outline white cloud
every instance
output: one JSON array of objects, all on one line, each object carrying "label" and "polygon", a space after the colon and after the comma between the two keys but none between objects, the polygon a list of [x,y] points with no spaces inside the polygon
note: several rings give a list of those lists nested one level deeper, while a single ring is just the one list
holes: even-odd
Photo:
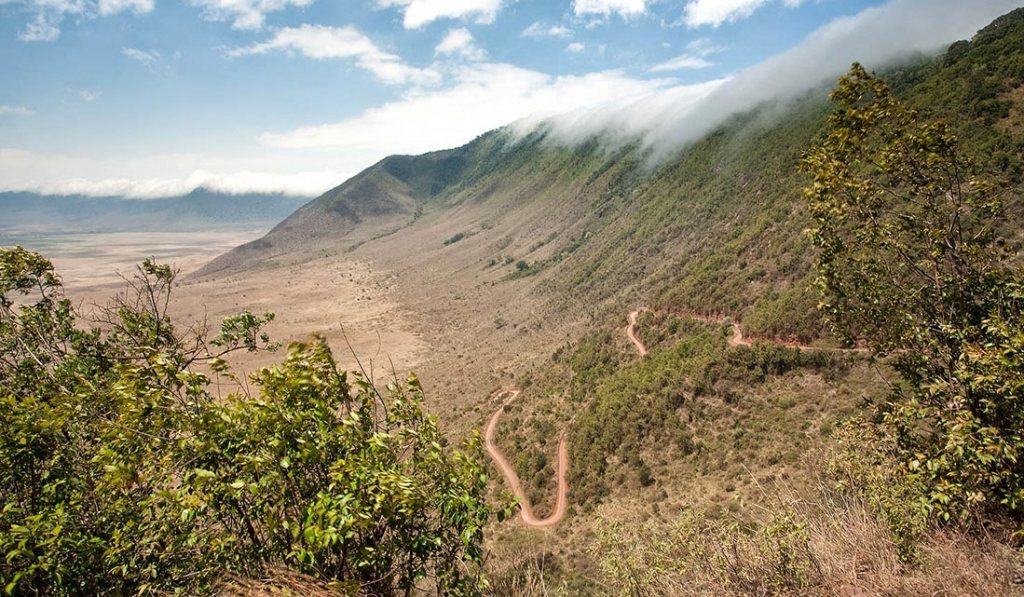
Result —
[{"label": "white cloud", "polygon": [[650,72],[668,72],[682,70],[697,70],[707,68],[714,64],[705,58],[688,54],[684,54],[655,65],[650,68]]},{"label": "white cloud", "polygon": [[731,116],[766,103],[779,106],[819,86],[827,85],[847,70],[852,62],[860,61],[869,69],[881,69],[922,53],[935,53],[955,40],[968,38],[997,17],[1019,6],[1021,0],[986,0],[982,2],[965,2],[961,0],[894,0],[885,5],[864,10],[855,16],[836,19],[816,31],[794,48],[775,56],[707,89],[703,98],[683,89],[684,102],[675,96],[679,89],[662,90],[628,106],[554,118],[546,124],[555,138],[565,143],[574,143],[595,135],[608,134],[622,142],[642,141],[655,160],[668,158]]},{"label": "white cloud", "polygon": [[330,150],[332,155],[349,154],[380,158],[392,153],[418,153],[462,144],[485,132],[526,117],[538,120],[568,111],[629,103],[667,85],[667,81],[633,79],[618,71],[607,71],[578,76],[557,77],[507,64],[477,63],[457,68],[454,86],[443,90],[410,93],[400,100],[366,111],[358,117],[335,123],[304,127],[282,133],[266,134],[263,139],[271,146],[296,150]]},{"label": "white cloud", "polygon": [[58,39],[61,32],[58,24],[64,15],[59,13],[49,17],[44,11],[36,14],[33,20],[27,24],[25,29],[18,34],[19,39],[26,42],[51,42]]},{"label": "white cloud", "polygon": [[[193,155],[171,154],[163,155],[106,157],[38,153],[12,148],[0,148],[0,191],[26,191],[50,195],[61,194],[78,194],[90,196],[118,196],[144,199],[184,195],[199,187],[221,192],[237,194],[256,192],[281,193],[296,196],[315,196],[341,183],[357,170],[341,171],[334,169],[310,170],[308,156],[292,161],[280,155],[231,157],[197,154]],[[134,172],[135,178],[125,178],[124,172]]]},{"label": "white cloud", "polygon": [[33,110],[20,106],[0,105],[0,116],[29,116],[34,114]]},{"label": "white cloud", "polygon": [[572,32],[569,28],[559,25],[546,25],[540,22],[534,22],[520,34],[522,37],[538,39],[547,37],[556,38],[566,38],[571,36]]},{"label": "white cloud", "polygon": [[471,33],[465,28],[457,28],[449,31],[435,49],[435,54],[440,55],[458,55],[470,60],[475,60],[477,61],[486,59],[486,52],[477,46]]},{"label": "white cloud", "polygon": [[650,68],[650,72],[668,72],[687,69],[701,69],[713,66],[712,62],[707,58],[724,50],[722,47],[713,45],[710,40],[702,38],[688,43],[687,50],[684,54],[660,63]]},{"label": "white cloud", "polygon": [[[777,0],[690,0],[685,6],[683,20],[688,26],[693,28],[705,25],[717,27],[727,22],[732,22],[748,18],[761,7]],[[803,0],[780,0],[788,7],[797,7]]]},{"label": "white cloud", "polygon": [[98,10],[101,15],[110,15],[128,11],[138,14],[145,14],[153,11],[155,6],[154,0],[99,0],[98,5]]},{"label": "white cloud", "polygon": [[79,97],[85,102],[90,103],[100,98],[102,94],[101,92],[96,92],[89,90],[80,90],[78,93]]},{"label": "white cloud", "polygon": [[576,16],[596,15],[606,17],[616,13],[625,18],[633,17],[642,15],[647,12],[647,4],[650,0],[573,0],[573,11]]},{"label": "white cloud", "polygon": [[0,0],[0,5],[10,4],[18,6],[33,16],[18,35],[19,39],[28,42],[53,42],[60,38],[61,31],[60,26],[66,16],[71,15],[90,18],[98,16],[107,16],[125,12],[140,14],[151,12],[154,8],[154,0]]},{"label": "white cloud", "polygon": [[277,51],[296,52],[313,59],[352,59],[360,67],[370,72],[382,81],[389,84],[415,83],[420,84],[434,84],[440,82],[440,75],[433,68],[421,69],[405,64],[399,56],[381,50],[366,36],[353,27],[347,26],[338,28],[307,24],[296,28],[284,28],[279,30],[267,41],[228,51],[228,55],[234,57],[264,54]]},{"label": "white cloud", "polygon": [[310,5],[316,0],[188,0],[188,4],[201,8],[207,19],[217,21],[230,21],[234,29],[257,30],[264,26],[266,14],[283,10],[289,7],[305,7]]},{"label": "white cloud", "polygon": [[488,24],[494,22],[503,5],[503,0],[377,0],[377,6],[381,8],[388,8],[395,7],[402,8],[404,12],[403,23],[406,29],[416,29],[436,20],[445,18],[470,20],[480,24]]},{"label": "white cloud", "polygon": [[583,42],[573,42],[567,45],[566,50],[573,53],[580,53],[585,50],[586,46]]},{"label": "white cloud", "polygon": [[123,55],[146,66],[151,66],[160,59],[160,53],[154,50],[149,51],[128,47],[123,47],[121,51]]}]

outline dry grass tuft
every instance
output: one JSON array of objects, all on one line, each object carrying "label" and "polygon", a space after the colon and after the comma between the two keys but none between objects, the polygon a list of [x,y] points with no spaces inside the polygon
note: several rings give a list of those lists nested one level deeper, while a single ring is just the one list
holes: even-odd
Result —
[{"label": "dry grass tuft", "polygon": [[243,577],[232,575],[228,576],[217,588],[217,594],[227,597],[267,597],[271,596],[336,597],[340,595],[353,594],[338,588],[334,588],[326,583],[283,567],[270,569],[262,578]]},{"label": "dry grass tuft", "polygon": [[491,593],[495,595],[502,595],[528,597],[544,597],[561,594],[548,586],[549,569],[552,565],[553,556],[549,553],[544,551],[521,549],[514,553],[504,554],[500,561],[489,570],[489,578],[491,585]]},{"label": "dry grass tuft", "polygon": [[934,530],[925,534],[919,547],[920,561],[912,566],[900,561],[897,546],[879,520],[862,503],[846,503],[842,509],[821,510],[809,518],[808,531],[811,552],[816,556],[822,576],[816,594],[861,595],[899,595],[999,597],[1024,594],[1024,562],[1020,553],[997,538],[947,530]]}]

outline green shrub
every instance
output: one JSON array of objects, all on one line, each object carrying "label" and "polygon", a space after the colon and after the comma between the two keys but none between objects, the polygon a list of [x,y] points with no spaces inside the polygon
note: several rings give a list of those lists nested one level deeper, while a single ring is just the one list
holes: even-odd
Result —
[{"label": "green shrub", "polygon": [[381,391],[364,378],[340,372],[324,340],[292,345],[283,364],[258,371],[250,379],[258,390],[219,398],[210,393],[210,373],[233,380],[224,357],[235,350],[253,350],[270,345],[261,327],[272,318],[245,313],[225,320],[218,337],[179,336],[165,312],[175,273],[169,268],[145,261],[129,290],[101,314],[103,329],[85,329],[47,260],[20,249],[0,250],[0,504],[0,580],[6,594],[207,593],[224,573],[253,577],[283,567],[324,580],[349,593],[368,589],[381,596],[428,583],[442,593],[473,594],[481,590],[482,529],[491,512],[483,500],[486,484],[477,438],[461,450],[449,449],[434,420],[422,412],[422,389],[415,378]]},{"label": "green shrub", "polygon": [[820,251],[817,264],[825,311],[838,335],[850,342],[863,339],[879,354],[896,354],[894,364],[903,381],[878,411],[879,435],[887,441],[873,442],[872,447],[885,451],[877,460],[897,463],[885,473],[905,476],[907,485],[921,489],[920,499],[934,521],[967,522],[996,511],[1024,520],[1024,271],[1010,264],[998,238],[1005,191],[1001,178],[965,154],[952,128],[940,121],[926,121],[895,98],[886,84],[855,64],[832,95],[839,109],[830,117],[828,135],[808,153],[803,164],[814,180],[804,193],[817,225],[813,236]]},{"label": "green shrub", "polygon": [[455,234],[451,237],[445,240],[443,244],[447,246],[454,244],[462,240],[467,237],[467,234],[463,232],[460,232]]}]

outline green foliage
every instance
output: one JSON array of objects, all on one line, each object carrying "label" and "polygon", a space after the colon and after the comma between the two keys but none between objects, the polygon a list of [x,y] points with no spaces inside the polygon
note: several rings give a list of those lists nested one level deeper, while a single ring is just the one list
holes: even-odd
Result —
[{"label": "green foliage", "polygon": [[[832,95],[839,108],[830,118],[828,137],[806,154],[803,166],[815,179],[804,195],[817,226],[813,236],[820,251],[817,266],[827,301],[824,309],[845,339],[870,338],[876,350],[886,353],[898,348],[941,349],[925,346],[931,342],[957,347],[956,329],[942,326],[945,321],[979,322],[990,307],[977,292],[994,264],[992,222],[1001,209],[995,182],[973,175],[974,167],[960,152],[951,129],[941,122],[921,122],[892,95],[887,85],[855,65]],[[929,335],[921,335],[922,328],[930,328]]]},{"label": "green foliage", "polygon": [[[694,429],[740,416],[735,411],[757,410],[765,407],[742,405],[738,390],[747,391],[793,371],[831,373],[843,369],[847,357],[820,352],[809,352],[768,344],[729,348],[726,327],[670,317],[662,322],[667,329],[677,328],[675,332],[648,332],[641,326],[641,334],[664,338],[664,345],[655,345],[645,359],[637,361],[631,354],[627,362],[614,351],[615,342],[610,335],[600,334],[582,340],[568,359],[560,352],[557,359],[568,361],[571,373],[569,389],[572,404],[590,404],[584,411],[579,412],[572,430],[570,475],[574,493],[585,504],[593,504],[611,490],[615,480],[609,473],[615,460],[624,463],[642,487],[657,480],[640,454],[654,445],[659,452],[669,449],[680,457],[706,453],[706,444],[721,437],[694,433]],[[769,413],[762,410],[744,425],[750,433],[772,426],[775,433],[785,431],[763,420]],[[653,323],[659,316],[645,315],[642,322]],[[737,450],[740,446],[731,441],[724,449]]]},{"label": "green foliage", "polygon": [[444,241],[443,245],[448,246],[454,244],[464,239],[468,236],[465,232],[458,232]]},{"label": "green foliage", "polygon": [[6,594],[100,594],[202,593],[210,591],[225,572],[256,577],[281,566],[328,581],[341,592],[387,595],[429,585],[446,594],[476,594],[485,586],[481,573],[483,529],[491,510],[483,501],[486,485],[478,437],[461,450],[449,449],[434,420],[422,412],[422,388],[414,377],[381,393],[369,380],[339,372],[325,341],[292,345],[283,364],[256,372],[251,379],[260,391],[219,398],[209,392],[210,379],[201,369],[232,377],[224,359],[231,351],[265,349],[269,343],[261,328],[272,318],[245,313],[225,320],[218,337],[179,336],[165,313],[175,272],[146,260],[126,292],[99,314],[104,329],[86,329],[65,297],[50,262],[19,248],[0,252],[0,429],[0,581]]},{"label": "green foliage", "polygon": [[810,280],[805,280],[784,290],[774,297],[769,297],[758,303],[744,316],[742,324],[746,334],[759,338],[771,338],[796,341],[807,343],[826,335],[826,326],[818,309],[819,295]]},{"label": "green foliage", "polygon": [[662,348],[670,348],[687,337],[703,333],[709,329],[709,324],[699,320],[666,312],[643,311],[639,314],[636,330],[644,345],[650,350]]},{"label": "green foliage", "polygon": [[883,523],[900,559],[906,562],[921,563],[920,545],[929,527],[929,506],[925,497],[927,492],[921,479],[915,476],[892,474],[903,465],[896,458],[895,437],[872,423],[855,418],[841,424],[833,435],[829,453],[825,463],[825,472],[835,483],[833,489],[843,495],[855,495],[863,499],[877,519]]},{"label": "green foliage", "polygon": [[995,233],[1002,206],[1003,185],[962,153],[957,138],[945,123],[924,120],[897,100],[884,82],[855,65],[832,96],[839,108],[831,117],[827,137],[805,157],[804,166],[815,178],[804,194],[817,225],[813,237],[819,249],[818,272],[827,315],[840,336],[849,341],[863,339],[879,354],[896,354],[895,366],[904,381],[880,412],[884,433],[893,439],[876,445],[888,452],[910,484],[922,487],[922,500],[932,518],[941,521],[965,521],[984,512],[1003,511],[1024,519],[1024,437],[1023,368],[1024,300],[1021,271],[1008,265]]},{"label": "green foliage", "polygon": [[1013,105],[1019,105],[1019,90],[1024,81],[1024,10],[1018,9],[998,19],[975,35],[971,41],[956,42],[945,55],[921,69],[911,80],[913,87],[907,90],[907,100],[927,117],[945,120],[955,127],[961,146],[969,153],[1002,172],[1016,182],[1020,181],[1024,168],[1021,158],[1022,141],[1019,117],[1013,118]]}]

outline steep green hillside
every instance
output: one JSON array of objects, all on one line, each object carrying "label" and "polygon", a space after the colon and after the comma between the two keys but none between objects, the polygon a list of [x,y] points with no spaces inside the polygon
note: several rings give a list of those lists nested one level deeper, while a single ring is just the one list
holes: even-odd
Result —
[{"label": "steep green hillside", "polygon": [[[555,288],[577,288],[599,297],[612,295],[618,286],[643,286],[660,311],[641,315],[637,331],[650,351],[643,359],[611,326],[560,347],[550,361],[517,382],[524,393],[504,424],[507,451],[519,455],[518,469],[533,503],[549,503],[554,491],[554,429],[569,428],[574,534],[538,564],[518,555],[536,575],[547,569],[546,582],[565,581],[574,591],[636,594],[734,594],[833,594],[848,581],[850,560],[857,562],[856,582],[871,594],[1020,594],[1004,578],[1021,565],[1020,555],[998,543],[1008,537],[996,531],[994,542],[947,528],[939,533],[921,519],[921,507],[896,462],[873,462],[868,431],[900,403],[900,365],[853,352],[803,351],[771,345],[728,346],[729,327],[667,312],[740,316],[754,335],[813,338],[820,332],[816,289],[810,288],[813,249],[802,231],[814,225],[801,207],[800,189],[809,183],[796,168],[802,153],[821,138],[830,106],[813,96],[780,116],[765,109],[725,125],[648,179],[591,235],[592,242],[565,265],[569,276],[555,281]],[[1024,12],[1018,10],[936,60],[888,73],[902,97],[925,116],[951,121],[964,150],[990,178],[1019,184],[1022,148],[1019,94],[1024,43]],[[1024,210],[1011,185],[1006,187],[1001,237],[1020,240]],[[511,554],[527,553],[531,535],[510,531],[503,544]],[[994,402],[1011,412],[1017,393],[1007,389]],[[845,429],[851,415],[872,423]],[[591,550],[582,553],[564,545],[590,542]],[[993,483],[1012,483],[1012,475],[992,475]],[[959,410],[940,399],[936,410]],[[1019,246],[1010,246],[1009,258],[1019,260]],[[883,566],[905,567],[895,574],[883,573]],[[508,576],[521,581],[530,574],[519,571]],[[1018,425],[999,428],[1014,436]]]},{"label": "steep green hillside", "polygon": [[[663,310],[739,316],[752,335],[791,337],[810,340],[824,332],[816,308],[819,293],[811,285],[813,254],[804,230],[812,225],[799,200],[800,189],[807,183],[796,167],[801,154],[817,139],[829,106],[813,97],[790,109],[786,118],[752,114],[723,127],[651,178],[633,195],[570,266],[571,274],[560,283],[594,292],[629,284],[634,272],[646,272],[654,304]],[[799,378],[805,391],[790,390],[774,396],[798,406],[807,398],[806,387],[834,397],[854,389],[866,398],[884,389],[855,367],[848,378],[849,362],[812,360],[803,355],[771,352],[762,354],[723,353],[724,340],[700,335],[703,330],[676,331],[687,324],[648,315],[640,320],[649,330],[653,358],[637,364],[620,356],[594,358],[594,354],[615,355],[616,338],[599,336],[566,348],[574,356],[555,366],[574,388],[582,384],[591,390],[571,395],[575,404],[591,403],[576,425],[574,478],[581,490],[597,496],[607,490],[606,457],[614,454],[636,476],[646,466],[638,455],[666,441],[686,454],[691,438],[720,438],[696,431],[739,417],[746,437],[730,450],[711,450],[723,466],[749,446],[754,469],[762,471],[775,446],[788,446],[788,458],[796,458],[807,426],[816,424],[817,414],[804,414],[794,422],[770,426],[772,433],[792,434],[788,440],[750,440],[757,425],[742,423],[747,400],[764,401],[764,384]],[[1024,139],[1013,130],[1019,125],[1013,93],[1024,80],[1024,12],[1019,10],[982,31],[973,42],[957,43],[945,57],[893,74],[909,103],[926,115],[949,117],[981,165],[1010,180],[1018,180]],[[1008,194],[1004,236],[1019,239],[1024,212],[1018,198]],[[999,98],[998,109],[966,110],[958,117],[952,106],[989,104],[976,98]],[[856,401],[845,398],[825,407],[825,412],[843,412]],[[717,403],[721,410],[715,415],[694,413]],[[761,422],[771,409],[754,408],[752,416]],[[981,80],[986,84],[966,85],[964,80]],[[548,425],[541,416],[533,425]]]}]

